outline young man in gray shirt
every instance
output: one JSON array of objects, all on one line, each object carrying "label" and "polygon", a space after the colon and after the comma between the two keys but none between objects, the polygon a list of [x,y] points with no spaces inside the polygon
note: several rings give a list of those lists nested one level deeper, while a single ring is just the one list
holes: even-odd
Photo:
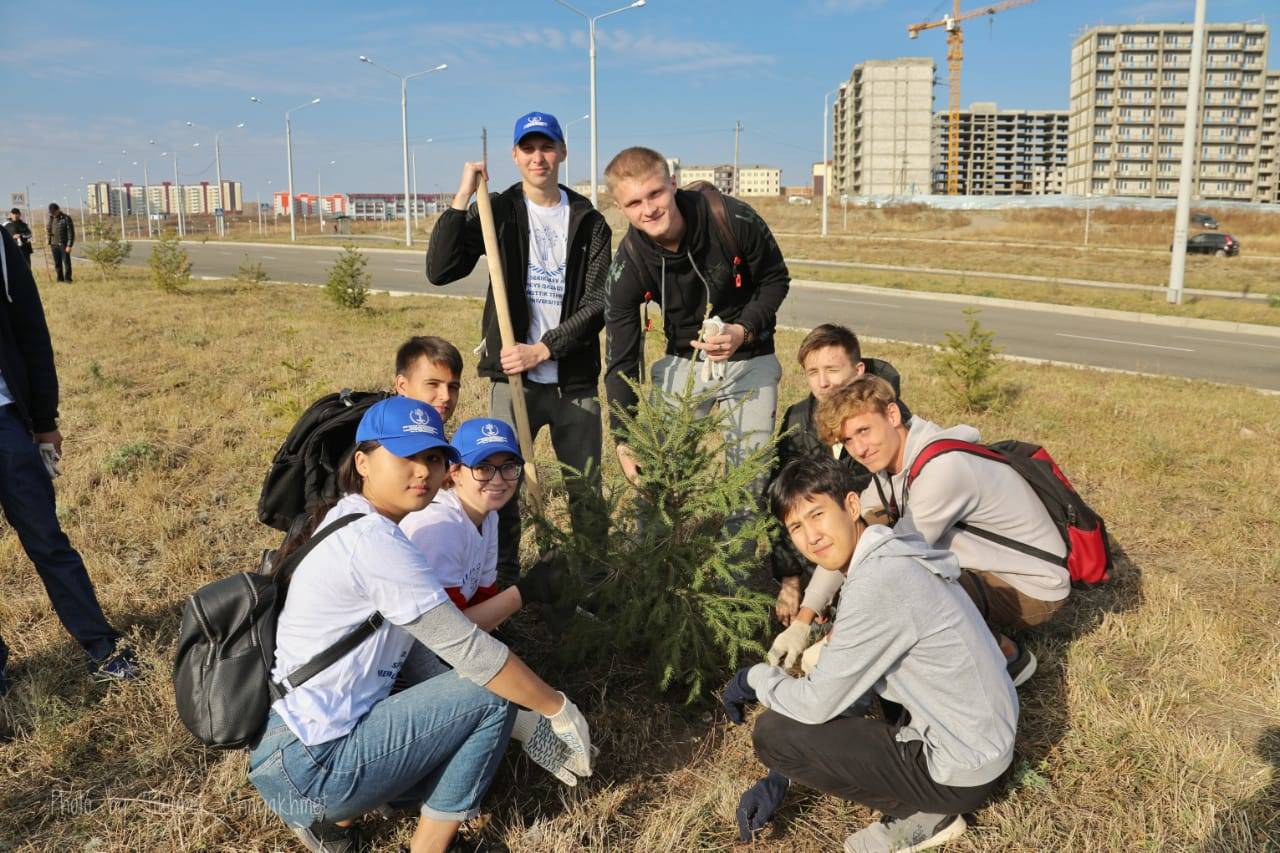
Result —
[{"label": "young man in gray shirt", "polygon": [[[722,693],[726,710],[733,722],[742,722],[744,705],[757,701],[768,709],[756,722],[753,737],[756,754],[771,772],[742,796],[737,813],[743,841],[766,823],[792,781],[880,810],[882,818],[845,839],[847,853],[882,853],[933,848],[961,835],[966,827],[962,814],[981,808],[1012,761],[1019,703],[995,640],[959,583],[960,565],[950,552],[931,549],[919,536],[863,522],[861,504],[845,470],[830,460],[802,459],[784,466],[768,492],[772,511],[783,524],[801,555],[823,569],[845,575],[833,628],[813,668],[803,678],[793,678],[781,667],[762,664],[740,670]],[[888,719],[872,719],[846,711],[870,692],[879,695]]]}]

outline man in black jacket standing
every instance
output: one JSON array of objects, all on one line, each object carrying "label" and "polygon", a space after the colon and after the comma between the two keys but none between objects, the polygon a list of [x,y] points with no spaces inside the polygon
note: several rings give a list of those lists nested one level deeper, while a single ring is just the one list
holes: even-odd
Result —
[{"label": "man in black jacket standing", "polygon": [[[559,462],[584,476],[567,476],[570,515],[575,532],[590,536],[593,529],[592,497],[600,492],[601,413],[597,390],[600,369],[599,332],[603,324],[605,279],[611,259],[611,232],[602,215],[585,198],[558,184],[559,169],[567,154],[563,133],[554,115],[534,112],[521,117],[515,124],[512,157],[523,180],[491,198],[512,324],[518,344],[503,348],[491,288],[485,302],[478,374],[491,379],[490,415],[515,425],[508,375],[521,374],[533,437],[546,425]],[[485,250],[478,211],[470,202],[485,164],[465,163],[460,184],[450,209],[443,213],[433,229],[426,260],[427,279],[443,286],[469,274]],[[511,585],[519,575],[520,516],[517,500],[511,500],[499,514],[498,580]]]},{"label": "man in black jacket standing", "polygon": [[72,218],[60,210],[59,205],[51,202],[48,206],[49,218],[46,224],[46,230],[48,241],[54,261],[57,281],[72,282],[71,252],[75,241],[75,227]]},{"label": "man in black jacket standing", "polygon": [[4,228],[10,235],[21,250],[29,268],[31,264],[31,257],[34,251],[32,243],[32,231],[28,225],[22,218],[21,210],[15,206],[9,213],[9,219],[4,224]]},{"label": "man in black jacket standing", "polygon": [[[118,646],[119,634],[106,620],[82,560],[61,529],[56,512],[53,482],[63,439],[58,429],[58,384],[49,334],[36,284],[20,252],[6,231],[1,236],[0,270],[4,285],[0,300],[0,508],[36,568],[60,620],[92,660],[91,669],[96,680],[106,681],[131,679],[139,675],[132,651]],[[0,694],[9,688],[5,668],[9,650],[0,639]]]},{"label": "man in black jacket standing", "polygon": [[[733,465],[769,440],[774,428],[781,367],[774,353],[775,316],[788,291],[790,279],[782,254],[766,224],[749,205],[715,191],[676,190],[665,157],[651,149],[633,146],[616,155],[604,172],[614,199],[631,225],[610,269],[606,311],[606,390],[609,400],[629,409],[635,405],[635,393],[625,380],[638,381],[643,344],[642,307],[656,301],[662,310],[667,354],[651,366],[652,383],[669,392],[681,392],[691,371],[702,372],[695,380],[695,392],[715,390],[707,405],[733,406],[735,413],[725,436],[728,464]],[[634,482],[639,471],[628,446],[620,443],[616,449],[624,474]],[[719,333],[702,334],[705,321],[716,319],[722,324]],[[709,365],[706,369],[696,359],[700,351]]]}]

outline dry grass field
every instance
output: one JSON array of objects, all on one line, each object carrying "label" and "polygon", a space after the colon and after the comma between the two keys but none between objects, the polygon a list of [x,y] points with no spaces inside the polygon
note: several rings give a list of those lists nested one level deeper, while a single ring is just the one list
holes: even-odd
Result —
[{"label": "dry grass field", "polygon": [[[326,390],[387,384],[395,346],[410,333],[444,333],[467,353],[478,337],[480,303],[463,299],[374,297],[362,312],[331,308],[316,288],[272,286],[246,290],[228,282],[197,282],[182,296],[161,295],[134,274],[104,285],[87,273],[77,285],[42,288],[60,369],[66,458],[59,488],[61,519],[85,556],[109,616],[125,631],[150,669],[142,682],[108,689],[89,684],[77,649],[60,627],[11,530],[0,526],[0,628],[12,649],[13,692],[0,703],[0,849],[40,851],[300,850],[246,782],[244,754],[200,750],[178,722],[168,676],[183,595],[206,581],[250,567],[278,536],[255,522],[256,495],[269,458],[302,406]],[[1075,595],[1057,623],[1027,637],[1042,666],[1024,689],[1016,760],[999,795],[951,851],[1259,851],[1280,849],[1280,412],[1280,399],[1237,388],[1043,366],[1005,365],[1008,404],[997,412],[969,417],[952,408],[924,347],[875,347],[904,373],[904,398],[930,420],[974,423],[989,440],[1013,436],[1044,442],[1109,522],[1120,556],[1114,583]],[[607,671],[561,672],[548,664],[545,626],[532,616],[511,627],[514,646],[581,704],[602,750],[596,777],[569,791],[521,758],[505,762],[484,816],[467,831],[499,851],[729,850],[736,797],[763,772],[751,753],[748,727],[730,727],[719,712],[654,694],[636,679],[634,662],[618,659]],[[790,795],[761,851],[830,851],[872,815],[834,799],[799,790]],[[800,336],[781,334],[786,401],[800,397],[803,380],[791,357]],[[458,417],[482,414],[487,390],[469,364]],[[408,840],[410,825],[372,820],[380,850]]]}]

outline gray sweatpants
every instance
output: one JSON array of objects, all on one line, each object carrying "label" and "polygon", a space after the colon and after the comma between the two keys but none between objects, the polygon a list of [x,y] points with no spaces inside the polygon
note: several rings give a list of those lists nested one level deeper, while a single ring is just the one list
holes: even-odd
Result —
[{"label": "gray sweatpants", "polygon": [[[668,355],[656,361],[651,368],[652,385],[668,393],[683,393],[690,371],[694,371],[693,393],[711,392],[711,396],[700,406],[700,414],[708,414],[716,404],[729,418],[723,434],[727,465],[736,466],[770,439],[774,431],[781,369],[780,363],[773,353],[741,361],[727,363],[725,379],[703,383],[701,376],[702,363],[684,357]],[[725,522],[731,531],[736,531],[750,511],[744,511],[733,516]],[[758,501],[769,477],[766,470],[752,485]]]},{"label": "gray sweatpants", "polygon": [[[598,397],[594,392],[564,393],[555,385],[524,381],[523,386],[533,440],[545,426],[549,428],[551,441],[558,461],[576,471],[588,471],[586,478],[565,475],[571,523],[576,534],[591,536],[592,511],[601,489],[600,464],[602,434],[601,409]],[[521,534],[519,492],[499,513],[498,582],[501,587],[509,586],[520,576],[519,553]],[[510,384],[496,381],[491,385],[490,416],[515,424]]]}]

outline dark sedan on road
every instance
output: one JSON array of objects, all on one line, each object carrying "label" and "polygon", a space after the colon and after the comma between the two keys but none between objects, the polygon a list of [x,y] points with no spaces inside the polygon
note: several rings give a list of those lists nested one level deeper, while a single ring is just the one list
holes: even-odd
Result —
[{"label": "dark sedan on road", "polygon": [[1240,251],[1240,243],[1233,236],[1223,233],[1202,233],[1191,237],[1187,241],[1186,250],[1188,254],[1213,254],[1220,257],[1238,255]]}]

